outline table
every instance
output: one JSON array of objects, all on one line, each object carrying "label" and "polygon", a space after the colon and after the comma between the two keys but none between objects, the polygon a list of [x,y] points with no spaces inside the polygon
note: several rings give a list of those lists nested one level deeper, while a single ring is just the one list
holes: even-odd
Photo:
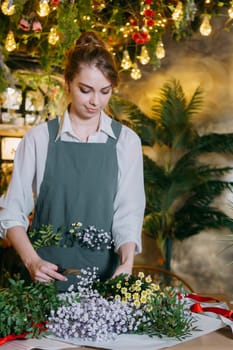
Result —
[{"label": "table", "polygon": [[172,350],[227,350],[232,350],[233,348],[233,335],[231,330],[229,327],[225,327],[221,329],[192,340],[167,348],[167,349]]},{"label": "table", "polygon": [[[172,350],[229,350],[233,350],[233,335],[231,330],[228,326],[221,329],[192,340],[188,340],[184,342],[174,346],[165,348],[163,349]],[[18,348],[17,345],[18,341],[15,341],[4,344],[6,345],[0,346],[0,350],[17,350],[21,348]],[[81,347],[74,346],[64,343],[63,349],[77,350],[94,350],[96,348]],[[20,340],[22,347],[24,343],[26,344],[27,341],[21,341]],[[21,349],[30,349],[25,345],[25,347]],[[151,346],[149,350],[154,350]],[[127,350],[126,348],[121,350]],[[53,350],[56,348],[54,346]],[[146,350],[145,348],[141,350]],[[35,345],[38,346],[38,343]]]}]

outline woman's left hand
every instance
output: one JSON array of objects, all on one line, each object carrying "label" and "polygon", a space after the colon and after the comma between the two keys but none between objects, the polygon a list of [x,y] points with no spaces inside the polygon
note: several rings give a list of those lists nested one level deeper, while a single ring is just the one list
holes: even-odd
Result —
[{"label": "woman's left hand", "polygon": [[112,277],[113,278],[121,274],[125,274],[130,275],[132,274],[132,266],[130,265],[124,264],[119,265],[116,269],[115,272]]}]

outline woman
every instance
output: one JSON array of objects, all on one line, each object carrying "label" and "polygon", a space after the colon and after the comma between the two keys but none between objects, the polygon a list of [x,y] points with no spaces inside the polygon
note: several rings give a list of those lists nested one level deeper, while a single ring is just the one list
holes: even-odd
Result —
[{"label": "woman", "polygon": [[[88,266],[99,266],[101,278],[106,279],[121,273],[131,274],[135,254],[141,252],[141,233],[145,204],[143,177],[143,166],[141,144],[139,137],[130,129],[113,120],[105,114],[104,109],[108,104],[113,88],[117,86],[118,76],[113,58],[103,43],[94,32],[86,32],[81,35],[76,44],[68,53],[64,73],[67,92],[70,98],[70,103],[62,118],[57,118],[32,128],[22,140],[15,155],[13,175],[7,192],[2,201],[2,208],[0,212],[1,235],[7,238],[17,252],[33,280],[44,281],[55,280],[60,281],[60,289],[65,289],[67,277],[59,272],[59,264],[64,268],[80,268]],[[54,253],[35,250],[27,235],[29,214],[34,210],[33,227],[38,229],[43,224],[51,224],[54,228],[67,227],[76,222],[81,222],[84,228],[90,225],[113,233],[114,249],[100,254],[77,246],[67,255],[64,250]],[[59,256],[66,256],[60,263]]]}]

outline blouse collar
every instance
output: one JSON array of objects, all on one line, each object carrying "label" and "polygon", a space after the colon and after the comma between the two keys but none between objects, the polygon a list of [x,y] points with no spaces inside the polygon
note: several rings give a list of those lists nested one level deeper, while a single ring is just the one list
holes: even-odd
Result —
[{"label": "blouse collar", "polygon": [[[100,123],[99,128],[97,132],[102,132],[111,137],[115,139],[116,139],[116,137],[111,126],[112,119],[103,111],[101,113],[100,119]],[[71,123],[70,121],[68,109],[67,108],[63,115],[60,119],[60,124],[56,140],[64,134],[66,133],[73,134]]]}]

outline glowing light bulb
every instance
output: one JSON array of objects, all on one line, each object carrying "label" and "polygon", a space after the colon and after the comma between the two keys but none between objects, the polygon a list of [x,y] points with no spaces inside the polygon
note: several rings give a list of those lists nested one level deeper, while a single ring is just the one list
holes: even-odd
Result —
[{"label": "glowing light bulb", "polygon": [[17,46],[16,43],[14,36],[14,34],[11,30],[7,35],[5,42],[5,47],[7,51],[11,52],[15,50]]},{"label": "glowing light bulb", "polygon": [[50,12],[50,8],[48,2],[45,0],[41,0],[39,4],[39,10],[38,8],[37,13],[40,17],[44,17],[48,16],[49,12]]},{"label": "glowing light bulb", "polygon": [[155,53],[157,58],[160,59],[164,58],[166,53],[165,52],[164,46],[162,41],[159,41],[156,48],[156,52]]},{"label": "glowing light bulb", "polygon": [[142,74],[139,68],[138,67],[137,63],[135,62],[132,67],[132,69],[130,75],[132,79],[137,80],[141,78]]},{"label": "glowing light bulb", "polygon": [[140,58],[138,59],[140,59],[140,63],[144,65],[148,64],[150,60],[150,55],[149,57],[148,51],[145,45],[144,44],[141,48]]},{"label": "glowing light bulb", "polygon": [[15,12],[15,5],[10,5],[10,0],[7,0],[3,2],[1,8],[2,11],[4,15],[10,16],[14,14]]},{"label": "glowing light bulb", "polygon": [[132,64],[129,54],[128,50],[124,50],[123,53],[123,55],[121,63],[121,67],[126,70],[130,68],[132,65]]},{"label": "glowing light bulb", "polygon": [[52,26],[54,27],[51,27],[50,32],[48,36],[48,40],[49,44],[54,45],[56,44],[59,39],[59,35],[58,35],[56,26]]},{"label": "glowing light bulb", "polygon": [[183,3],[180,1],[178,1],[178,3],[173,13],[172,14],[172,18],[175,22],[176,21],[180,22],[182,20],[183,16]]},{"label": "glowing light bulb", "polygon": [[228,14],[231,20],[232,18],[233,20],[233,0],[231,3],[231,6],[228,10]]},{"label": "glowing light bulb", "polygon": [[200,27],[200,31],[201,35],[205,36],[209,36],[211,34],[212,30],[212,28],[210,24],[210,17],[207,15],[206,14],[203,18],[203,19],[202,23]]}]

